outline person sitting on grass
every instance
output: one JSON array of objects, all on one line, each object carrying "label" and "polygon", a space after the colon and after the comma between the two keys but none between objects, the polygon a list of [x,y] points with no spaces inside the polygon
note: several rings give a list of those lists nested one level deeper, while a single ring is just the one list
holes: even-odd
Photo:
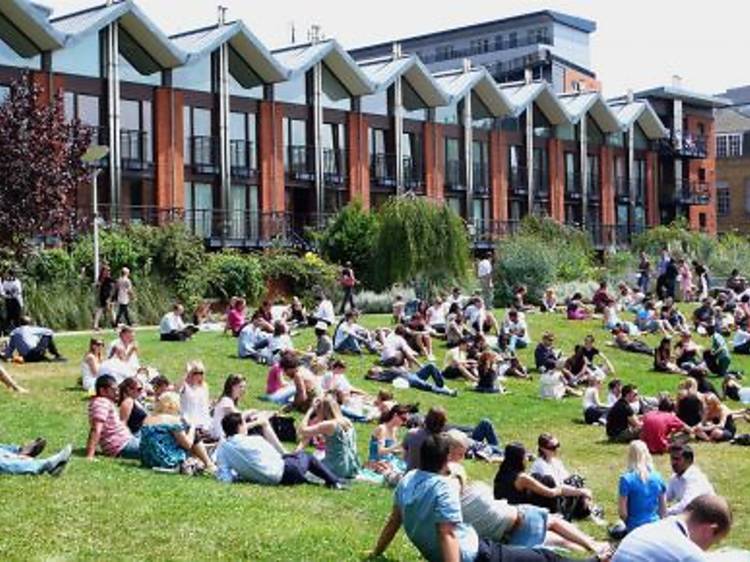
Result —
[{"label": "person sitting on grass", "polygon": [[513,353],[518,349],[526,348],[531,342],[528,332],[528,328],[526,322],[521,316],[518,310],[512,309],[508,311],[508,316],[503,323],[501,333],[508,337],[508,351]]},{"label": "person sitting on grass", "polygon": [[[614,366],[611,362],[595,345],[595,338],[591,333],[585,336],[583,344],[583,353],[587,363],[590,374],[598,378],[604,379],[608,375],[615,375],[615,370]],[[597,358],[602,364],[597,364]]]},{"label": "person sitting on grass", "polygon": [[72,454],[72,445],[68,445],[56,454],[44,459],[37,458],[46,447],[46,440],[38,438],[25,446],[0,444],[0,475],[34,475],[49,474],[56,477],[61,475],[68,463]]},{"label": "person sitting on grass", "polygon": [[263,331],[269,333],[273,333],[274,329],[274,319],[272,313],[272,306],[270,301],[264,300],[252,315],[250,322]]},{"label": "person sitting on grass", "polygon": [[278,320],[273,323],[273,332],[271,336],[268,340],[268,344],[262,349],[260,353],[263,363],[268,364],[276,363],[282,352],[290,351],[294,351],[294,344],[289,334],[287,325],[283,320]]},{"label": "person sitting on grass", "polygon": [[315,347],[310,349],[310,353],[313,353],[317,359],[327,361],[332,356],[334,351],[333,342],[331,338],[328,334],[328,325],[324,322],[320,321],[315,324],[314,328],[314,332],[316,339]]},{"label": "person sitting on grass", "polygon": [[635,440],[629,444],[627,460],[627,471],[620,476],[619,485],[618,513],[625,526],[625,532],[629,533],[643,525],[657,521],[666,516],[666,486],[660,473],[656,470],[651,456],[645,443],[639,440]]},{"label": "person sitting on grass", "polygon": [[653,350],[643,341],[630,337],[624,329],[620,326],[619,326],[612,330],[613,338],[612,345],[624,351],[634,353],[644,354],[649,356],[653,355]]},{"label": "person sitting on grass", "polygon": [[603,280],[599,282],[599,286],[592,297],[592,304],[594,308],[594,313],[598,314],[602,314],[607,306],[616,302],[614,297],[608,293],[608,286],[607,281]]},{"label": "person sitting on grass", "polygon": [[443,377],[447,379],[454,379],[463,378],[471,383],[475,383],[479,380],[476,371],[476,362],[468,359],[467,354],[468,347],[471,340],[467,337],[459,341],[457,346],[446,351],[444,359]]},{"label": "person sitting on grass", "polygon": [[745,414],[745,410],[733,411],[727,406],[723,404],[716,394],[710,393],[705,395],[703,415],[703,419],[699,429],[707,440],[716,443],[730,441],[735,437],[737,430],[735,420],[735,416],[741,416]]},{"label": "person sitting on grass", "polygon": [[240,329],[238,336],[238,356],[241,358],[249,358],[258,361],[266,361],[263,352],[269,345],[272,334],[264,331],[252,323],[248,323]]},{"label": "person sitting on grass", "polygon": [[306,476],[308,472],[324,481],[325,485],[330,488],[341,488],[341,480],[315,457],[303,451],[299,451],[290,454],[280,451],[260,435],[253,434],[242,414],[238,412],[231,412],[222,419],[222,431],[227,437],[219,445],[216,451],[217,479],[225,483],[246,482],[268,485],[296,485],[308,483]]},{"label": "person sitting on grass", "polygon": [[344,315],[343,320],[339,322],[334,331],[333,344],[335,353],[351,353],[357,355],[361,355],[364,347],[371,353],[377,353],[377,349],[373,341],[371,340],[369,332],[357,323],[358,312],[351,307]]},{"label": "person sitting on grass", "polygon": [[498,381],[499,376],[497,363],[500,356],[491,351],[485,351],[479,357],[477,364],[477,383],[473,390],[478,392],[494,394],[499,393],[504,393],[505,389]]},{"label": "person sitting on grass", "polygon": [[680,333],[680,339],[674,348],[675,354],[675,362],[681,369],[687,372],[694,368],[703,365],[702,354],[702,349],[692,338],[692,334],[688,329]]},{"label": "person sitting on grass", "polygon": [[548,550],[507,546],[478,536],[475,530],[463,520],[458,490],[444,477],[448,467],[449,445],[441,435],[427,437],[422,446],[423,465],[420,469],[411,471],[402,479],[395,491],[392,511],[381,532],[371,556],[376,558],[384,553],[402,525],[408,537],[425,559],[430,561],[447,560],[466,562],[484,561],[529,562],[558,562],[569,560]]},{"label": "person sitting on grass", "polygon": [[300,360],[297,354],[292,352],[288,352],[281,355],[279,363],[286,377],[293,382],[295,390],[290,407],[292,409],[302,413],[306,412],[310,407],[315,398],[321,396],[323,392],[321,387],[319,378],[307,368],[301,364]]},{"label": "person sitting on grass", "polygon": [[680,368],[674,360],[672,355],[671,338],[667,337],[661,339],[660,343],[654,351],[654,360],[653,367],[654,371],[658,372],[674,374],[685,374],[684,370]]},{"label": "person sitting on grass", "polygon": [[194,360],[186,364],[184,379],[179,389],[181,412],[185,421],[196,428],[198,435],[206,439],[210,433],[212,422],[210,411],[209,387],[206,381],[205,367],[202,361]]},{"label": "person sitting on grass", "polygon": [[657,315],[653,300],[646,300],[636,314],[636,325],[641,332],[649,334],[653,334],[659,332],[666,336],[672,334],[674,330],[668,320],[662,319]]},{"label": "person sitting on grass", "polygon": [[132,434],[138,436],[148,413],[141,402],[141,398],[144,394],[144,388],[142,383],[135,377],[128,377],[119,385],[118,396],[116,403],[119,409],[119,413],[121,420],[125,423]]},{"label": "person sitting on grass", "polygon": [[658,410],[646,413],[643,417],[640,438],[647,446],[651,454],[662,454],[667,452],[670,443],[679,435],[683,435],[689,438],[692,434],[692,430],[675,414],[675,403],[668,395],[664,395],[659,398]]},{"label": "person sitting on grass", "polygon": [[508,444],[505,448],[504,457],[494,479],[494,497],[499,500],[504,499],[513,505],[528,504],[546,508],[553,512],[558,512],[561,498],[576,497],[591,500],[591,491],[585,488],[579,488],[562,483],[556,484],[549,480],[549,485],[541,482],[526,471],[527,451],[523,445],[517,442]]},{"label": "person sitting on grass", "polygon": [[699,333],[705,333],[705,331],[708,326],[715,325],[715,313],[713,299],[706,297],[701,301],[701,305],[693,311],[693,320],[695,329]]},{"label": "person sitting on grass", "polygon": [[382,347],[380,361],[381,365],[385,367],[399,367],[405,365],[411,367],[419,368],[420,364],[417,360],[415,351],[409,346],[405,338],[406,330],[403,325],[398,325],[385,339]]},{"label": "person sitting on grass", "polygon": [[557,312],[558,300],[554,289],[550,288],[545,290],[540,307],[541,312],[549,313],[553,313]]},{"label": "person sitting on grass", "polygon": [[317,322],[321,321],[325,322],[328,326],[332,326],[335,322],[336,318],[332,301],[321,291],[317,296],[317,304],[316,308],[308,317],[308,324],[313,327]]},{"label": "person sitting on grass", "polygon": [[750,330],[748,330],[748,319],[743,319],[738,325],[733,337],[733,354],[750,355]]},{"label": "person sitting on grass", "polygon": [[431,332],[439,337],[445,337],[447,325],[447,320],[448,306],[439,295],[433,299],[431,306],[426,311],[425,317]]},{"label": "person sitting on grass", "polygon": [[668,504],[667,515],[678,515],[684,512],[692,500],[704,494],[715,494],[714,488],[706,476],[694,462],[694,451],[688,444],[674,444],[669,448],[670,464],[674,473],[670,478],[667,484],[666,499]]},{"label": "person sitting on grass", "polygon": [[115,378],[109,375],[102,375],[97,378],[95,385],[95,395],[89,402],[88,410],[90,427],[86,448],[86,459],[94,460],[97,447],[107,456],[134,459],[140,458],[140,439],[132,434],[120,416],[115,403],[118,396],[118,386]]},{"label": "person sitting on grass", "polygon": [[191,473],[193,465],[188,459],[195,459],[201,463],[196,467],[214,474],[216,467],[208,455],[204,445],[196,436],[196,426],[186,426],[180,416],[180,396],[175,392],[166,392],[159,397],[154,406],[153,413],[146,418],[141,429],[140,450],[140,456],[143,466],[150,468],[172,469],[187,473]]},{"label": "person sitting on grass", "polygon": [[400,428],[406,425],[411,415],[415,411],[415,407],[410,405],[394,404],[391,409],[381,415],[378,426],[373,430],[369,443],[366,468],[382,476],[385,482],[390,485],[395,485],[401,478],[407,470],[406,465],[400,454],[402,450],[401,443],[398,434]]},{"label": "person sitting on grass", "polygon": [[[399,367],[383,367],[375,366],[369,369],[365,376],[366,379],[378,382],[391,383],[397,379],[401,379],[405,380],[409,387],[422,391],[451,396],[457,396],[457,391],[446,387],[442,374],[438,368],[432,363],[427,363],[414,372],[410,371],[407,367],[403,366]],[[430,383],[430,378],[434,381]]]},{"label": "person sitting on grass", "polygon": [[588,379],[588,386],[584,392],[583,397],[583,413],[584,421],[588,424],[597,424],[604,425],[606,416],[609,409],[607,405],[601,402],[599,394],[602,383],[601,379],[593,377]]},{"label": "person sitting on grass", "polygon": [[640,435],[642,424],[641,419],[634,413],[631,403],[637,400],[638,396],[638,390],[636,386],[631,384],[626,384],[622,388],[620,397],[611,407],[607,415],[606,430],[607,435],[610,441],[618,443],[626,443],[638,439]]},{"label": "person sitting on grass", "polygon": [[325,456],[322,463],[334,474],[340,479],[354,479],[361,469],[357,451],[356,431],[352,423],[342,413],[337,400],[329,393],[321,399],[316,399],[301,421],[298,431],[299,436],[302,440],[299,447],[302,448],[314,438],[322,438],[325,442]]},{"label": "person sitting on grass", "polygon": [[19,385],[6,369],[0,366],[0,383],[1,383],[12,391],[21,394],[26,394],[29,392],[26,388]]},{"label": "person sitting on grass", "polygon": [[704,351],[703,358],[708,369],[715,374],[724,377],[728,374],[731,361],[729,350],[725,339],[717,329],[715,325],[708,325],[706,328],[706,334],[711,338],[711,348]]},{"label": "person sitting on grass", "polygon": [[239,336],[240,332],[246,323],[246,302],[244,298],[238,297],[232,297],[229,302],[229,306],[226,317],[226,325],[225,332],[228,331],[235,337]]},{"label": "person sitting on grass", "polygon": [[418,352],[421,356],[426,357],[430,362],[435,360],[433,353],[432,340],[429,327],[423,314],[418,311],[409,319],[405,326],[405,338],[410,347]]},{"label": "person sitting on grass", "polygon": [[2,359],[10,362],[16,352],[21,360],[28,363],[48,360],[47,354],[51,355],[53,361],[65,361],[64,357],[58,352],[54,338],[54,332],[48,328],[33,325],[31,318],[23,315],[20,319],[20,325],[11,331],[5,348],[2,353]]},{"label": "person sitting on grass", "polygon": [[161,319],[159,329],[161,341],[184,341],[190,338],[200,330],[194,324],[186,324],[183,319],[184,309],[182,304],[177,303],[173,305],[172,311],[165,314]]},{"label": "person sitting on grass", "polygon": [[558,366],[562,367],[562,356],[560,351],[554,348],[555,337],[553,333],[549,332],[544,332],[540,342],[535,349],[534,355],[536,368],[540,372],[557,368]]},{"label": "person sitting on grass", "polygon": [[466,435],[456,430],[450,430],[442,435],[449,442],[449,472],[451,485],[458,488],[464,520],[473,527],[481,538],[492,540],[514,546],[533,547],[547,546],[577,551],[605,552],[608,548],[607,543],[598,543],[562,517],[549,514],[547,509],[526,504],[512,505],[505,500],[496,500],[490,487],[481,482],[470,482],[462,463],[471,442]]},{"label": "person sitting on grass", "polygon": [[137,372],[141,365],[138,354],[139,348],[135,338],[135,333],[132,327],[127,325],[120,325],[118,332],[118,337],[110,344],[107,355],[108,359],[115,359],[120,362],[128,376],[134,376]]},{"label": "person sitting on grass", "polygon": [[246,380],[242,375],[232,374],[226,378],[221,398],[214,404],[211,431],[211,437],[215,440],[222,440],[225,436],[222,426],[222,419],[232,413],[239,413],[245,421],[250,431],[260,434],[280,453],[286,453],[270,423],[270,419],[275,413],[253,409],[242,411],[238,408],[240,402],[246,391]]},{"label": "person sitting on grass", "polygon": [[720,496],[705,494],[696,498],[688,504],[683,514],[653,523],[643,525],[627,536],[620,544],[611,562],[650,562],[654,561],[677,562],[700,562],[706,560],[705,552],[728,535],[732,525],[732,513],[726,500]]},{"label": "person sitting on grass", "polygon": [[567,300],[566,307],[566,316],[568,320],[585,320],[590,317],[590,313],[587,307],[583,303],[583,298],[580,292],[576,292]]},{"label": "person sitting on grass", "polygon": [[87,392],[93,391],[94,385],[99,374],[100,367],[103,361],[104,342],[100,339],[92,337],[89,341],[88,349],[81,363],[81,386]]}]

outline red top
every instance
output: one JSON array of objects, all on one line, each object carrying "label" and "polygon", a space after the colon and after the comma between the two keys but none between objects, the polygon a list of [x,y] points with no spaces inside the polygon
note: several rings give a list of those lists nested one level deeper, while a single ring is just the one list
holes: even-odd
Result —
[{"label": "red top", "polygon": [[643,424],[640,437],[646,444],[649,450],[653,454],[661,454],[667,452],[669,445],[668,437],[674,432],[686,427],[684,423],[672,412],[653,411],[645,415],[643,419]]}]

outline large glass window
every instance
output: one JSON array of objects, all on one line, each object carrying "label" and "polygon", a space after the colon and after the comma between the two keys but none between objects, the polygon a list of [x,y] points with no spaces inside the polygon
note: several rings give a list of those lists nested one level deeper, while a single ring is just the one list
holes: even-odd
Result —
[{"label": "large glass window", "polygon": [[210,109],[188,106],[184,106],[184,135],[185,149],[184,160],[185,164],[203,165],[207,166],[217,164],[217,146],[212,131],[212,113]]},{"label": "large glass window", "polygon": [[174,86],[178,88],[206,92],[212,92],[212,79],[211,56],[207,55],[188,64],[174,69],[172,74]]},{"label": "large glass window", "polygon": [[119,72],[120,80],[124,82],[129,82],[157,86],[161,85],[161,72],[158,71],[148,75],[141,74],[121,53],[119,56]]},{"label": "large glass window", "polygon": [[256,118],[255,114],[240,112],[232,112],[230,115],[230,125],[229,129],[230,141],[230,161],[233,172],[241,172],[245,173],[249,170],[257,170],[256,141]]},{"label": "large glass window", "polygon": [[436,109],[436,119],[438,123],[449,124],[457,124],[461,122],[458,112],[458,104],[455,102],[447,106],[441,106]]},{"label": "large glass window", "polygon": [[383,90],[384,91],[377,92],[371,95],[363,96],[361,99],[361,109],[363,113],[379,115],[388,115],[387,91]]},{"label": "large glass window", "polygon": [[473,163],[473,179],[475,189],[479,191],[489,191],[489,160],[488,143],[483,141],[473,141],[472,155]]},{"label": "large glass window", "polygon": [[213,188],[211,184],[195,182],[185,182],[185,219],[188,226],[196,236],[207,238],[211,236],[211,228],[213,220]]},{"label": "large glass window", "polygon": [[351,109],[351,94],[341,82],[329,69],[327,65],[322,64],[322,88],[321,103],[323,107],[348,111]]},{"label": "large glass window", "polygon": [[549,162],[547,148],[534,148],[533,153],[533,168],[534,188],[537,195],[547,196],[549,192]]},{"label": "large glass window", "polygon": [[72,74],[91,77],[103,77],[102,71],[100,39],[99,33],[92,33],[76,41],[69,47],[54,52],[53,59],[53,68],[55,72]]},{"label": "large glass window", "polygon": [[307,104],[306,85],[305,74],[301,74],[296,77],[275,85],[275,100],[282,102],[303,105]]},{"label": "large glass window", "polygon": [[20,67],[34,69],[39,69],[41,66],[41,57],[37,55],[29,58],[25,58],[21,56],[7,44],[0,39],[0,65],[7,66]]}]

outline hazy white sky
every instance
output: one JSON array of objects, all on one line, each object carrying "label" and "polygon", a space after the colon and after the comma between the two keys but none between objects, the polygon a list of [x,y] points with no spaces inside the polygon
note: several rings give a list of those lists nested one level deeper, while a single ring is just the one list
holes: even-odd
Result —
[{"label": "hazy white sky", "polygon": [[[592,37],[591,53],[593,69],[603,82],[606,95],[622,94],[627,88],[639,89],[670,82],[673,74],[682,75],[684,87],[708,93],[717,93],[729,87],[750,83],[750,72],[745,61],[750,45],[747,23],[750,18],[750,3],[745,0],[714,0],[707,2],[692,0],[631,0],[624,2],[605,0],[467,0],[460,2],[429,2],[413,0],[340,1],[323,0],[136,0],[141,8],[168,34],[209,24],[216,21],[217,4],[228,6],[228,19],[242,19],[255,34],[271,48],[289,44],[292,24],[297,29],[297,41],[305,39],[310,24],[321,24],[325,36],[336,38],[347,48],[548,8],[595,20],[599,27]],[[102,2],[102,0],[39,0],[60,14]]]}]

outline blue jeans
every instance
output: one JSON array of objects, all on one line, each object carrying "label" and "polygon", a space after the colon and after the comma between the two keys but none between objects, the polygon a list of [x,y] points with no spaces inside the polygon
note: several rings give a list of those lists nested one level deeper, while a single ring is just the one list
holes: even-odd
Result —
[{"label": "blue jeans", "polygon": [[18,456],[21,447],[16,445],[0,445],[0,474],[17,475],[36,475],[45,472],[49,464],[47,460],[40,460],[33,458],[27,458]]},{"label": "blue jeans", "polygon": [[339,353],[350,353],[361,354],[362,350],[359,342],[356,338],[349,334],[344,340],[340,342],[338,346],[336,346],[335,351]]},{"label": "blue jeans", "polygon": [[[443,376],[438,368],[434,364],[428,363],[415,373],[408,373],[407,379],[411,388],[441,394],[451,394],[451,391],[445,388]],[[435,384],[429,382],[430,377],[434,380]]]},{"label": "blue jeans", "polygon": [[474,441],[485,442],[489,445],[494,446],[499,446],[500,443],[493,425],[487,418],[481,420],[471,433],[471,437]]},{"label": "blue jeans", "polygon": [[118,454],[118,458],[131,459],[140,459],[140,438],[133,435],[123,448]]},{"label": "blue jeans", "polygon": [[296,390],[294,385],[287,385],[278,390],[274,394],[266,395],[262,398],[277,404],[284,404],[288,403],[295,394]]},{"label": "blue jeans", "polygon": [[508,346],[510,351],[514,351],[517,349],[522,349],[527,347],[529,342],[526,338],[522,337],[512,334],[509,339],[509,344]]}]

